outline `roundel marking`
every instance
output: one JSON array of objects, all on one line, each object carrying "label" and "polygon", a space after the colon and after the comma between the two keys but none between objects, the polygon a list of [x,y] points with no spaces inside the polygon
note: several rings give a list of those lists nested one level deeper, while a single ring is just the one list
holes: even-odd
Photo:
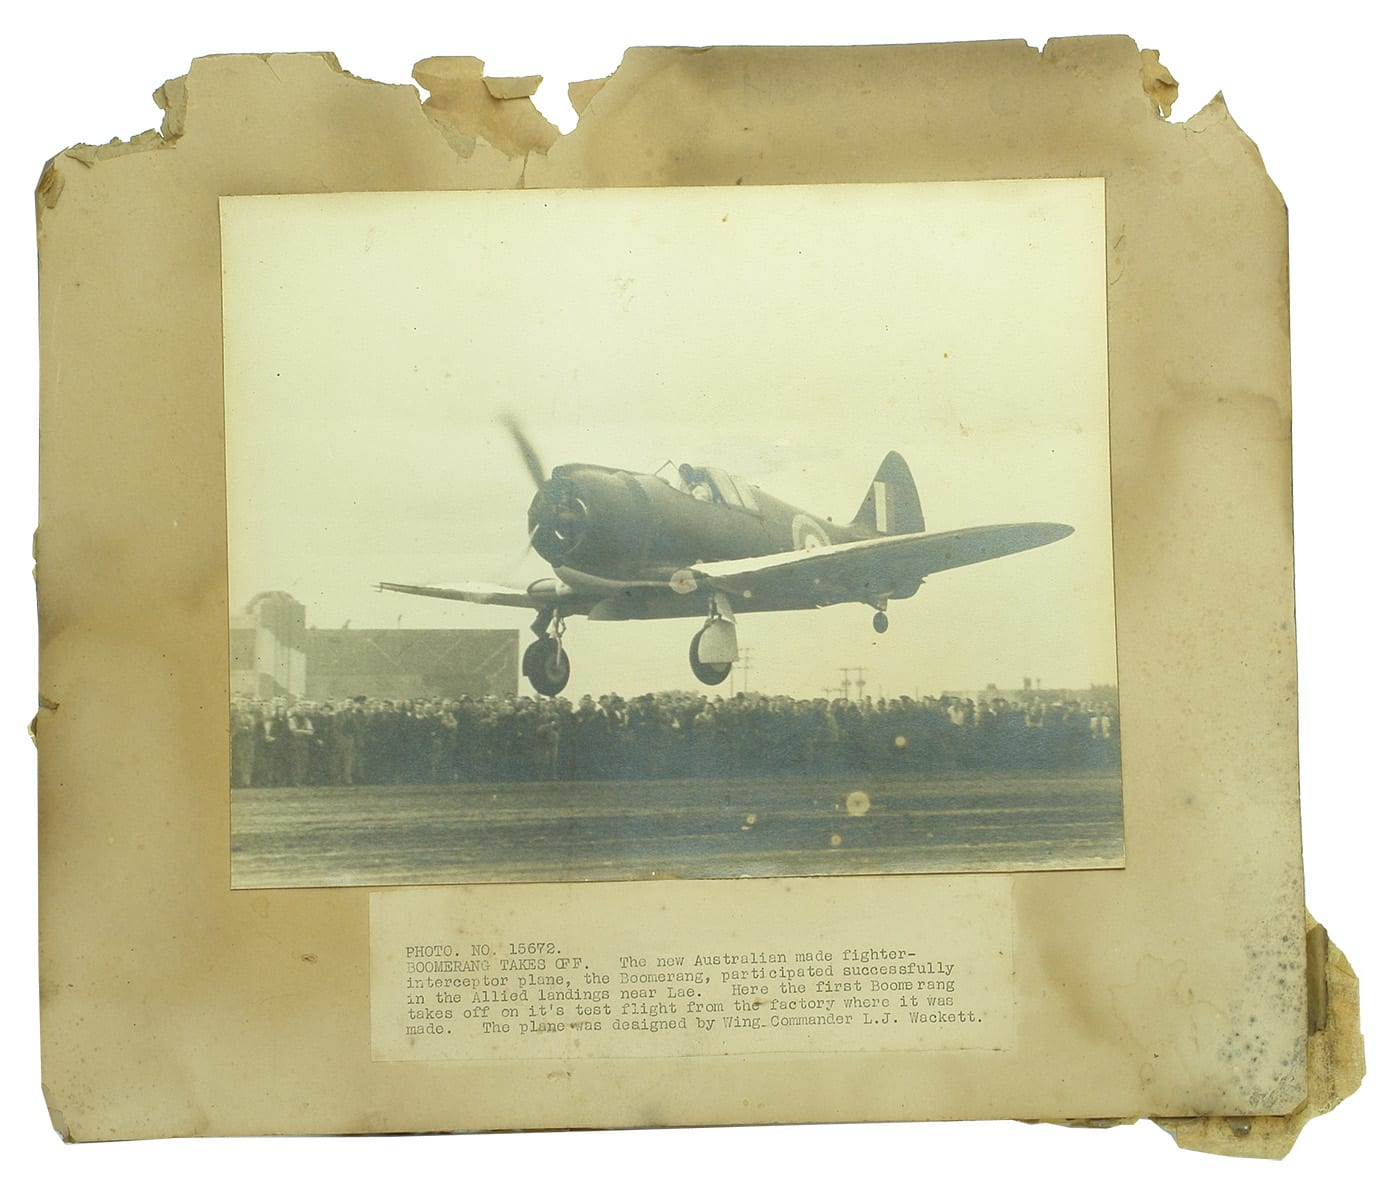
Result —
[{"label": "roundel marking", "polygon": [[792,537],[794,548],[803,550],[830,545],[830,540],[825,532],[817,522],[805,514],[798,513],[792,520]]}]

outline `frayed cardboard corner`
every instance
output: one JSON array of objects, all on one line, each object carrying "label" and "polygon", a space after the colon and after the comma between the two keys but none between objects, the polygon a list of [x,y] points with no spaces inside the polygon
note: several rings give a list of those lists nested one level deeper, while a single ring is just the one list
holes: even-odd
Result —
[{"label": "frayed cardboard corner", "polygon": [[531,100],[543,77],[485,77],[483,60],[470,56],[441,56],[420,60],[413,69],[413,79],[430,94],[423,104],[425,112],[453,134],[484,141],[509,157],[524,157],[532,152],[546,152],[560,136],[560,130],[543,116]]},{"label": "frayed cardboard corner", "polygon": [[1168,119],[1178,98],[1179,90],[1178,82],[1170,72],[1160,61],[1158,51],[1151,49],[1140,50],[1142,84],[1143,90],[1155,105],[1159,115]]},{"label": "frayed cardboard corner", "polygon": [[1359,1088],[1366,1070],[1363,1035],[1361,1031],[1359,980],[1344,954],[1329,939],[1326,930],[1307,913],[1307,983],[1310,1017],[1307,1044],[1307,1100],[1300,1108],[1284,1116],[1233,1117],[1209,1116],[1184,1119],[1156,1119],[1156,1123],[1172,1134],[1182,1149],[1238,1157],[1280,1159],[1290,1152],[1303,1128],[1315,1118],[1333,1110]]}]

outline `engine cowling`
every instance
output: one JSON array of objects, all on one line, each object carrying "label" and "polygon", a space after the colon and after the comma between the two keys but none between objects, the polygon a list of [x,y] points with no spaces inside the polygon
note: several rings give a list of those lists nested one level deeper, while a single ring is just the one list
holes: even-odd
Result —
[{"label": "engine cowling", "polygon": [[575,484],[566,478],[553,478],[545,481],[534,497],[528,511],[528,522],[532,545],[543,558],[554,565],[569,563],[583,542],[589,525],[590,512]]},{"label": "engine cowling", "polygon": [[527,514],[532,545],[547,562],[613,578],[639,565],[650,539],[651,509],[641,488],[625,473],[601,467],[576,464],[558,467],[535,494]]}]

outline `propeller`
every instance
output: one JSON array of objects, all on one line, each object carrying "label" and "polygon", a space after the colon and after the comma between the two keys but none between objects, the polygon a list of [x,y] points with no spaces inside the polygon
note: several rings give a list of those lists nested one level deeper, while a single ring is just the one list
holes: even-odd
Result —
[{"label": "propeller", "polygon": [[528,512],[527,548],[535,551],[548,562],[555,564],[571,556],[585,537],[589,516],[588,510],[573,481],[562,476],[548,477],[539,455],[517,418],[509,412],[503,412],[499,419],[510,434],[537,490]]},{"label": "propeller", "polygon": [[[511,412],[503,412],[499,418],[500,422],[507,430],[513,439],[518,452],[536,488],[540,491],[546,481],[547,473],[535,448],[518,419]],[[526,542],[519,552],[519,561],[536,548],[536,540],[541,528],[540,523],[532,522],[529,527]]]},{"label": "propeller", "polygon": [[536,487],[540,489],[546,480],[547,474],[533,445],[517,419],[510,413],[503,413],[500,419],[502,423],[510,433]]}]

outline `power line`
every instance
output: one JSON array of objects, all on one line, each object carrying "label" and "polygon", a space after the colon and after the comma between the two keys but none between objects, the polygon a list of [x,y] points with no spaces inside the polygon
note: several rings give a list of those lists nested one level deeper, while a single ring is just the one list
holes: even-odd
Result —
[{"label": "power line", "polygon": [[[743,671],[743,685],[742,689],[746,694],[749,689],[749,673],[753,660],[752,647],[742,647],[737,650],[735,666]],[[730,681],[730,696],[734,697],[734,672],[732,669]]]},{"label": "power line", "polygon": [[855,672],[856,676],[854,682],[857,689],[857,703],[863,699],[866,685],[865,676],[865,668],[861,666],[840,667],[843,676],[841,690],[843,698],[849,700],[852,681],[850,673]]}]

